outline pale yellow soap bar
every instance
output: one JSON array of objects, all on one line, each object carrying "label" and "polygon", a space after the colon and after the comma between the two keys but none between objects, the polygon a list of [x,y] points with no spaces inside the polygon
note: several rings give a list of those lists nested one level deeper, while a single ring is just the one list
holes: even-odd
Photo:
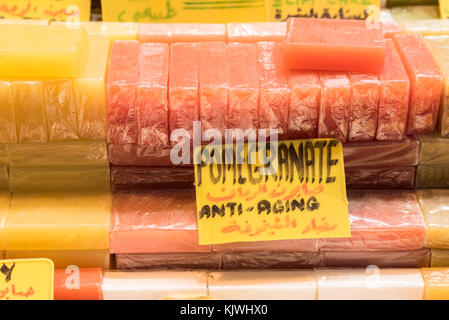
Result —
[{"label": "pale yellow soap bar", "polygon": [[110,43],[107,37],[101,36],[89,36],[89,53],[87,62],[79,78],[75,79],[74,83],[76,99],[76,111],[78,118],[78,125],[79,135],[81,139],[106,139],[106,125],[107,121],[106,112],[106,104],[105,83],[108,67],[108,60],[110,49]]},{"label": "pale yellow soap bar", "polygon": [[440,19],[439,10],[439,6],[403,6],[391,8],[391,12],[395,20],[399,22],[410,20],[416,21],[414,20],[431,19]]},{"label": "pale yellow soap bar", "polygon": [[47,119],[44,103],[42,81],[12,81],[12,98],[16,124],[18,142],[26,142],[30,141],[37,142],[44,142],[48,141]]},{"label": "pale yellow soap bar", "polygon": [[78,166],[86,167],[101,166],[109,166],[109,162],[107,152],[107,146],[105,140],[75,140],[73,141],[65,141],[41,143],[21,143],[8,145],[8,159],[10,167],[19,168],[33,168],[59,166],[68,168]]},{"label": "pale yellow soap bar", "polygon": [[15,122],[13,103],[12,99],[11,82],[1,80],[0,83],[0,143],[13,143],[17,142],[17,136]]},{"label": "pale yellow soap bar", "polygon": [[424,300],[449,300],[449,268],[422,268],[421,270],[425,285],[424,296]]},{"label": "pale yellow soap bar", "polygon": [[[93,21],[89,22],[79,22],[79,28],[84,28],[89,36],[93,35],[96,36],[104,36],[108,37],[111,42],[115,40],[136,40],[137,36],[138,24],[133,22],[110,22]],[[66,22],[52,22],[51,25],[66,25]]]},{"label": "pale yellow soap bar", "polygon": [[111,207],[111,194],[107,192],[51,192],[47,193],[14,193],[11,199],[9,212],[4,222],[5,247],[7,251],[21,250],[25,251],[34,250],[93,250],[108,249],[108,235]]},{"label": "pale yellow soap bar", "polygon": [[449,249],[449,190],[443,189],[430,189],[424,190],[417,190],[417,196],[423,212],[427,228],[425,246],[429,248],[434,248]]},{"label": "pale yellow soap bar", "polygon": [[5,251],[6,259],[18,259],[41,258],[47,258],[53,261],[55,269],[64,269],[70,265],[74,265],[80,268],[101,268],[107,271],[110,267],[110,255],[108,250],[56,250],[52,251],[38,250],[33,251]]},{"label": "pale yellow soap bar", "polygon": [[431,267],[449,267],[449,250],[447,249],[431,249]]},{"label": "pale yellow soap bar", "polygon": [[403,32],[408,33],[418,33],[424,36],[433,35],[449,35],[449,21],[445,19],[425,19],[427,20],[406,21],[402,21],[401,26]]},{"label": "pale yellow soap bar", "polygon": [[9,168],[9,188],[11,192],[35,192],[36,190],[43,191],[75,191],[79,190],[88,191],[106,191],[110,190],[110,173],[109,166],[93,167],[59,167],[16,168]]},{"label": "pale yellow soap bar", "polygon": [[55,25],[51,26],[29,25],[20,25],[0,24],[0,55],[2,58],[0,61],[0,77],[8,77],[31,78],[35,77],[52,78],[73,78],[78,76],[84,65],[87,57],[88,45],[87,33],[84,28],[76,29],[70,29],[64,26]]},{"label": "pale yellow soap bar", "polygon": [[5,191],[0,191],[0,251],[4,251],[5,249],[5,239],[3,227],[4,221],[6,218],[7,214],[9,210],[10,197],[10,193]]},{"label": "pale yellow soap bar", "polygon": [[36,25],[47,26],[49,23],[49,21],[47,20],[33,19],[0,19],[0,24],[4,24],[21,25]]}]

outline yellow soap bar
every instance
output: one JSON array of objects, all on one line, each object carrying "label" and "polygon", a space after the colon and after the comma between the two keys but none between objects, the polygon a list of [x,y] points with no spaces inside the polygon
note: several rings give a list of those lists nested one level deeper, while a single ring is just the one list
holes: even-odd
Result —
[{"label": "yellow soap bar", "polygon": [[13,104],[12,100],[11,83],[10,81],[0,81],[0,143],[13,143],[17,142],[17,136],[15,122]]},{"label": "yellow soap bar", "polygon": [[4,222],[5,250],[22,250],[26,251],[33,250],[93,250],[108,249],[108,235],[111,207],[111,194],[107,192],[50,192],[48,193],[14,193],[11,199],[9,211]]},{"label": "yellow soap bar", "polygon": [[59,166],[55,167],[19,168],[9,168],[9,188],[11,192],[35,192],[36,190],[43,191],[55,191],[59,190],[64,191],[75,191],[79,190],[90,191],[106,191],[110,190],[110,173],[109,166],[93,167],[64,167]]},{"label": "yellow soap bar", "polygon": [[404,6],[398,7],[391,8],[391,12],[395,20],[399,22],[411,20],[416,21],[414,20],[433,19],[439,19],[440,17],[439,10],[439,6]]},{"label": "yellow soap bar", "polygon": [[5,238],[2,226],[2,224],[7,215],[9,208],[10,196],[10,192],[0,191],[0,223],[1,221],[0,228],[0,251],[4,251],[5,249]]},{"label": "yellow soap bar", "polygon": [[418,33],[424,36],[433,35],[449,35],[449,21],[445,19],[426,19],[424,20],[405,21],[401,23],[401,27],[404,33]]},{"label": "yellow soap bar", "polygon": [[9,184],[8,167],[7,144],[0,144],[0,190],[9,190]]},{"label": "yellow soap bar", "polygon": [[17,141],[22,142],[32,141],[35,142],[45,142],[48,140],[48,136],[46,114],[44,105],[42,81],[12,81],[12,97],[17,133]]},{"label": "yellow soap bar", "polygon": [[429,248],[436,248],[449,249],[449,190],[441,189],[429,189],[425,190],[417,190],[417,196],[423,212],[427,228],[425,246]]},{"label": "yellow soap bar", "polygon": [[17,25],[3,24],[0,27],[0,55],[2,58],[0,61],[0,77],[13,77],[30,78],[34,77],[53,78],[73,78],[79,76],[80,71],[84,65],[87,57],[88,45],[87,33],[83,28],[75,29],[70,29],[64,26]]},{"label": "yellow soap bar", "polygon": [[47,26],[49,23],[49,21],[47,20],[33,19],[0,19],[0,24],[4,24],[21,25],[36,25]]},{"label": "yellow soap bar", "polygon": [[424,300],[449,300],[449,268],[422,268],[421,270],[424,280],[425,285],[424,294]]},{"label": "yellow soap bar", "polygon": [[449,267],[449,250],[447,249],[431,249],[431,267]]},{"label": "yellow soap bar", "polygon": [[76,111],[78,118],[78,125],[79,135],[81,139],[106,139],[106,106],[105,83],[107,72],[110,47],[110,43],[107,37],[101,36],[89,36],[89,53],[87,62],[81,74],[80,78],[75,79],[74,83],[76,99]]},{"label": "yellow soap bar", "polygon": [[33,251],[6,251],[5,253],[6,259],[18,259],[41,258],[47,258],[53,261],[55,269],[64,269],[70,265],[74,265],[80,268],[101,268],[105,270],[110,269],[110,255],[108,250],[55,250],[53,251],[39,250]]},{"label": "yellow soap bar", "polygon": [[107,152],[107,146],[105,140],[75,140],[73,141],[64,141],[41,143],[21,143],[8,145],[8,160],[11,167],[22,167],[32,168],[58,166],[67,167],[84,166],[82,167],[103,166],[109,166],[109,162]]},{"label": "yellow soap bar", "polygon": [[73,79],[52,79],[50,80],[44,80],[43,82],[44,102],[46,111],[47,119],[48,136],[50,141],[71,140],[79,138],[78,132],[74,93],[73,90]]}]

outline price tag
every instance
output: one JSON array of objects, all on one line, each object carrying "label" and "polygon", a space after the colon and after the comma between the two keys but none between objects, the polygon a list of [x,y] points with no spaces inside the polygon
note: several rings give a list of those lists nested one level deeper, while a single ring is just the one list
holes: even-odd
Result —
[{"label": "price tag", "polygon": [[65,21],[69,19],[79,19],[79,21],[90,21],[91,0],[0,0],[0,18],[11,19],[38,19],[60,21]]},{"label": "price tag", "polygon": [[48,259],[19,259],[15,260],[0,260],[0,300],[54,300],[54,265],[52,261]]},{"label": "price tag", "polygon": [[447,0],[439,0],[439,4],[440,16],[442,19],[448,19],[449,17],[449,1]]},{"label": "price tag", "polygon": [[268,144],[259,144],[255,143],[236,145],[204,146],[195,150],[195,159],[199,159],[195,165],[195,178],[199,236],[200,245],[247,241],[350,237],[350,226],[345,181],[342,146],[338,139],[313,139],[309,140],[284,141]]}]

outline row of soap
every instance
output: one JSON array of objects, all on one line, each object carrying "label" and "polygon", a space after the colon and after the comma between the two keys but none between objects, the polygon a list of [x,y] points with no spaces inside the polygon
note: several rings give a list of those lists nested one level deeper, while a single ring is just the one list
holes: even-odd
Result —
[{"label": "row of soap", "polygon": [[73,274],[59,269],[55,273],[55,299],[151,300],[183,299],[194,300],[210,299],[227,300],[381,300],[420,300],[449,299],[449,270],[445,268],[413,268],[381,269],[373,267],[366,269],[325,269],[319,268],[309,271],[228,271],[224,272],[204,271],[161,271],[129,272],[111,271],[105,272],[102,279],[98,270],[79,270],[80,280],[80,289],[70,289],[70,278]]}]

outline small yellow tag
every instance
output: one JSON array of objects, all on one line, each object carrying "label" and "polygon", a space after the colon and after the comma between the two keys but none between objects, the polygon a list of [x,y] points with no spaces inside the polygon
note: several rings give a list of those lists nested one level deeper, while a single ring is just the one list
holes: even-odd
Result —
[{"label": "small yellow tag", "polygon": [[38,19],[60,21],[65,21],[69,19],[75,19],[79,21],[90,21],[90,16],[91,0],[0,0],[0,18],[11,19]]},{"label": "small yellow tag", "polygon": [[[350,226],[345,181],[342,146],[338,139],[312,139],[309,140],[281,141],[277,144],[259,144],[253,143],[241,145],[207,146],[195,149],[195,159],[202,159],[195,166],[195,178],[199,236],[200,245],[248,241],[350,237]],[[239,156],[244,160],[239,162]]]},{"label": "small yellow tag", "polygon": [[15,260],[0,260],[0,300],[54,300],[54,265],[52,261],[48,259],[19,259]]}]

